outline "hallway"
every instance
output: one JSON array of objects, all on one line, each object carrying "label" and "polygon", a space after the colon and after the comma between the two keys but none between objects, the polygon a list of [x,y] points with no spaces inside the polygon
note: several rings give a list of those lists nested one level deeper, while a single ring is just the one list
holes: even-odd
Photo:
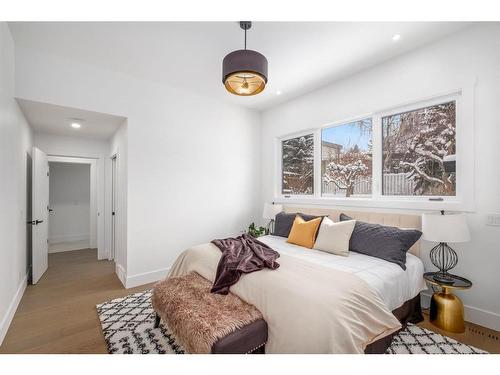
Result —
[{"label": "hallway", "polygon": [[80,250],[49,254],[49,267],[37,285],[29,285],[26,290],[3,343],[0,347],[0,353],[108,353],[101,330],[95,306],[98,303],[146,289],[152,285],[145,285],[132,289],[125,289],[114,272],[115,262],[105,260],[97,261],[97,249]]}]

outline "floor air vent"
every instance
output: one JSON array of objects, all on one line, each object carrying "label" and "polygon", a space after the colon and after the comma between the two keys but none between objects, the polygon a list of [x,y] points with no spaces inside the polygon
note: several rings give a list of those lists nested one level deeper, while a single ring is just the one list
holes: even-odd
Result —
[{"label": "floor air vent", "polygon": [[485,338],[485,339],[489,339],[493,341],[500,341],[499,335],[494,333],[490,332],[487,330],[482,329],[482,327],[474,326],[469,326],[467,330],[473,334],[478,335],[479,335]]}]

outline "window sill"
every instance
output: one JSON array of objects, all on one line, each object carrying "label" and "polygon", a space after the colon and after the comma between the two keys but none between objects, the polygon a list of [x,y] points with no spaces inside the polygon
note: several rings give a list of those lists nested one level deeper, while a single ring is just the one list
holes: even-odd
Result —
[{"label": "window sill", "polygon": [[475,205],[471,202],[466,202],[459,200],[429,201],[425,198],[419,199],[409,199],[405,197],[399,198],[389,197],[391,198],[379,198],[357,197],[345,198],[323,197],[313,197],[293,196],[286,198],[282,196],[274,197],[274,202],[282,204],[301,205],[328,206],[353,207],[368,208],[391,209],[411,210],[420,211],[438,211],[443,210],[450,211],[471,212],[475,212]]}]

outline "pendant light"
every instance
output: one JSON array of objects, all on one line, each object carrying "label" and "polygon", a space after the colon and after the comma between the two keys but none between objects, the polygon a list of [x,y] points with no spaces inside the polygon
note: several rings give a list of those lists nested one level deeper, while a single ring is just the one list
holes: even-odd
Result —
[{"label": "pendant light", "polygon": [[241,96],[248,96],[255,95],[263,91],[267,83],[268,66],[268,62],[265,56],[258,52],[246,49],[247,39],[246,34],[253,24],[249,21],[241,21],[240,26],[244,31],[245,35],[245,39],[244,49],[234,51],[225,56],[223,60],[223,76],[222,81],[228,91],[233,94]]}]

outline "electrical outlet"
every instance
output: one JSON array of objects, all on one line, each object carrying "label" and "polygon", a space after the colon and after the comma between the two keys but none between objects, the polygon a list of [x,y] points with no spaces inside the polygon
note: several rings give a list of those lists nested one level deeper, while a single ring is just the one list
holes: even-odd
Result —
[{"label": "electrical outlet", "polygon": [[490,226],[500,226],[500,214],[490,214],[488,215],[487,216],[487,222],[486,224]]}]

